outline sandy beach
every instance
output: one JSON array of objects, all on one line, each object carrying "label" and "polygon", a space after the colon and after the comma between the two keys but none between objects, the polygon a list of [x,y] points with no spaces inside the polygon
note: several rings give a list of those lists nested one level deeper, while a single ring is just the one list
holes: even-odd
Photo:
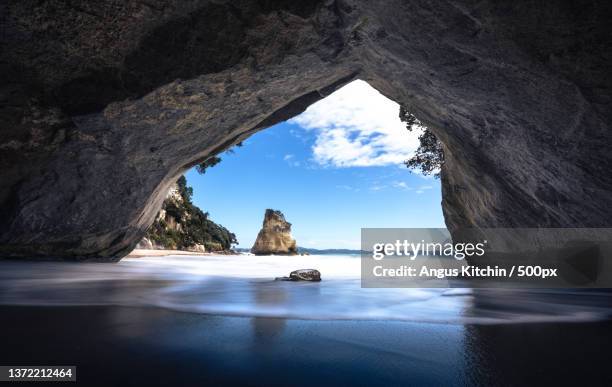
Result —
[{"label": "sandy beach", "polygon": [[156,257],[171,256],[179,255],[188,256],[202,256],[218,254],[219,253],[200,253],[182,250],[153,249],[135,249],[126,257],[129,258]]}]

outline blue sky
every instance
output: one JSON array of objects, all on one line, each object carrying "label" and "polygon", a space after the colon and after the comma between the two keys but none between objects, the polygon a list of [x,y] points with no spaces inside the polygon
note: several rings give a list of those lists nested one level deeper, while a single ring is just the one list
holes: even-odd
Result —
[{"label": "blue sky", "polygon": [[261,226],[266,207],[281,210],[292,225],[292,233],[300,246],[318,248],[360,248],[360,227],[444,227],[440,203],[441,199],[439,180],[412,173],[401,163],[418,147],[418,130],[408,132],[398,118],[398,105],[381,95],[363,81],[356,81],[313,105],[298,117],[260,132],[251,137],[232,153],[221,154],[222,162],[200,175],[193,169],[186,174],[188,182],[194,189],[194,203],[202,209],[209,212],[212,220],[226,227],[237,235],[240,247],[251,247]]}]

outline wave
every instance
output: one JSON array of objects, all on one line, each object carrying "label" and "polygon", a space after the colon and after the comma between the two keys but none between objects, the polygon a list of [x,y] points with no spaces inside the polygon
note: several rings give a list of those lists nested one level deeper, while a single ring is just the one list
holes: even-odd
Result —
[{"label": "wave", "polygon": [[[0,304],[7,305],[81,306],[90,305],[108,305],[158,307],[184,312],[235,316],[327,320],[385,320],[453,324],[496,324],[542,322],[583,322],[609,319],[612,315],[612,294],[604,291],[525,289],[518,290],[500,289],[368,289],[360,287],[360,258],[353,256],[273,256],[222,255],[218,256],[178,256],[125,259],[118,263],[2,262],[0,274]],[[274,277],[286,276],[290,271],[303,268],[315,268],[321,271],[323,279],[320,283],[274,281]]]}]

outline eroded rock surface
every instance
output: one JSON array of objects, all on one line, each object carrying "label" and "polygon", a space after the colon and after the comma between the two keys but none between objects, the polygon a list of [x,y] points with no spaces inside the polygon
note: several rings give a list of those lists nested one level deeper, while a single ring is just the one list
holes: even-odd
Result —
[{"label": "eroded rock surface", "polygon": [[281,255],[293,255],[297,254],[297,247],[296,240],[291,237],[291,223],[287,222],[283,214],[278,210],[267,209],[265,213],[263,224],[261,229],[251,250],[252,253],[258,255],[268,255],[272,254]]},{"label": "eroded rock surface", "polygon": [[317,282],[321,281],[321,274],[318,270],[314,269],[301,269],[292,271],[288,277],[278,277],[274,280],[281,281],[306,281]]},{"label": "eroded rock surface", "polygon": [[321,281],[321,274],[318,270],[314,269],[301,269],[299,270],[295,270],[290,273],[290,279],[297,281],[312,281],[316,282]]},{"label": "eroded rock surface", "polygon": [[0,256],[12,257],[115,260],[130,252],[151,224],[171,184],[185,169],[269,126],[289,118],[353,79],[362,78],[388,97],[404,105],[431,128],[444,145],[447,162],[442,173],[444,215],[451,231],[461,227],[607,227],[612,220],[612,129],[612,49],[609,25],[612,3],[605,1],[564,2],[430,1],[257,1],[107,0],[92,2],[7,0],[0,5]]}]

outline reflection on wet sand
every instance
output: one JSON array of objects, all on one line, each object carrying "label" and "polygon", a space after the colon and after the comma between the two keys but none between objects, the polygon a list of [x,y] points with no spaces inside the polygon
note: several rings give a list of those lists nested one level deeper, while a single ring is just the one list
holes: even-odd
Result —
[{"label": "reflection on wet sand", "polygon": [[[605,290],[565,290],[559,289],[547,290],[473,289],[471,302],[467,303],[465,312],[466,316],[478,316],[484,321],[491,319],[503,320],[508,313],[522,317],[523,323],[503,324],[467,324],[463,330],[463,354],[467,384],[488,385],[547,385],[552,384],[575,385],[610,385],[612,377],[607,371],[612,345],[612,322],[608,319],[611,293]],[[555,322],[555,316],[569,316],[573,314],[577,321],[568,323]],[[579,323],[595,316],[598,321],[590,323]],[[530,316],[545,316],[531,321]],[[548,323],[536,322],[543,319],[549,319]]]},{"label": "reflection on wet sand", "polygon": [[[279,335],[283,330],[286,324],[286,319],[281,317],[271,318],[253,317],[251,320],[253,331],[254,345],[258,347],[264,342],[271,341],[274,337]],[[263,308],[269,308],[280,304],[284,304],[289,296],[285,288],[281,287],[279,288],[268,286],[261,284],[255,284],[251,287],[255,306]]]},{"label": "reflection on wet sand", "polygon": [[[343,320],[329,321],[264,318],[224,317],[190,313],[180,313],[158,308],[119,307],[115,306],[41,307],[1,306],[2,319],[0,364],[76,364],[80,381],[88,386],[133,385],[161,386],[176,385],[328,386],[349,385],[363,386],[446,385],[569,385],[609,386],[612,381],[608,366],[612,337],[611,322],[572,323],[470,324],[465,325],[372,320],[360,321]],[[262,302],[271,302],[264,294]]]}]

